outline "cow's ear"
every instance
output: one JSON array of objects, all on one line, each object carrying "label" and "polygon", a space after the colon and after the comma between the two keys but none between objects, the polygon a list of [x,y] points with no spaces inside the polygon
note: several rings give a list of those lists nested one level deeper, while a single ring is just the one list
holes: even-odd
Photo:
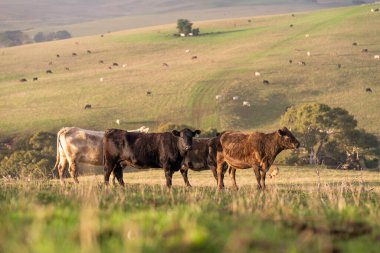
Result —
[{"label": "cow's ear", "polygon": [[221,133],[217,132],[216,133],[216,137],[220,136]]},{"label": "cow's ear", "polygon": [[286,134],[286,132],[280,129],[276,132],[281,136],[287,135]]},{"label": "cow's ear", "polygon": [[198,135],[202,132],[200,130],[196,130],[193,132],[193,136]]},{"label": "cow's ear", "polygon": [[172,134],[175,136],[179,136],[178,137],[180,136],[180,132],[176,130],[172,130]]}]

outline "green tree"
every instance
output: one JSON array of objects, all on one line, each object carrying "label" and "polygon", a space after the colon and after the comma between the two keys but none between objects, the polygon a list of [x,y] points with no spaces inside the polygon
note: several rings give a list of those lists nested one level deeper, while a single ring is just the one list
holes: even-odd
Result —
[{"label": "green tree", "polygon": [[321,163],[322,161],[330,165],[336,165],[345,161],[349,155],[355,152],[359,160],[360,155],[369,159],[377,159],[378,152],[378,142],[375,136],[357,128],[357,122],[351,114],[346,110],[338,107],[332,108],[325,104],[313,103],[309,103],[296,107],[292,107],[288,109],[281,119],[281,123],[289,127],[297,136],[301,142],[308,150],[310,159],[310,163]]},{"label": "green tree", "polygon": [[193,25],[189,20],[185,19],[178,19],[177,22],[177,28],[179,33],[183,33],[187,35],[187,34],[191,33],[192,29],[192,25]]}]

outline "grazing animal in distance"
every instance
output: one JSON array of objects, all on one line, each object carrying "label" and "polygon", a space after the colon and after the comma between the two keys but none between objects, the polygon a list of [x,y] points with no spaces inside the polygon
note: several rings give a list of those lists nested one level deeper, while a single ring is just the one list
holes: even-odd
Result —
[{"label": "grazing animal in distance", "polygon": [[163,168],[165,173],[167,187],[171,189],[172,183],[172,177],[173,173],[180,170],[184,159],[188,151],[192,149],[194,136],[200,134],[200,130],[193,131],[187,128],[180,131],[174,130],[172,132],[156,133],[133,133],[117,129],[111,129],[106,131],[103,140],[104,174],[104,182],[108,186],[110,174],[114,173],[120,185],[124,186],[123,176],[122,171],[124,166],[131,166],[139,169],[146,168]]},{"label": "grazing animal in distance", "polygon": [[104,82],[102,81],[104,80],[102,76],[99,80],[100,82]]},{"label": "grazing animal in distance", "polygon": [[115,121],[117,125],[120,125],[120,120],[118,119]]},{"label": "grazing animal in distance", "polygon": [[341,64],[337,64],[337,66],[340,70],[341,67]]},{"label": "grazing animal in distance", "polygon": [[380,55],[374,55],[374,59],[380,59]]},{"label": "grazing animal in distance", "polygon": [[249,107],[252,105],[247,101],[243,101],[243,106]]},{"label": "grazing animal in distance", "polygon": [[301,65],[305,66],[306,64],[307,63],[303,61],[299,61],[298,64]]},{"label": "grazing animal in distance", "polygon": [[217,95],[215,96],[216,100],[222,99],[221,98],[222,96],[221,95]]},{"label": "grazing animal in distance", "polygon": [[55,55],[57,56],[55,57],[60,58],[60,55],[58,54]]},{"label": "grazing animal in distance", "polygon": [[105,62],[102,60],[97,61],[101,64],[103,64]]},{"label": "grazing animal in distance", "polygon": [[146,91],[146,95],[149,96],[153,95],[152,94],[152,92],[150,91]]},{"label": "grazing animal in distance", "polygon": [[66,72],[67,71],[70,71],[70,68],[69,67],[65,67]]},{"label": "grazing animal in distance", "polygon": [[293,17],[295,17],[295,14],[290,15]]},{"label": "grazing animal in distance", "polygon": [[368,93],[372,93],[372,89],[370,88],[366,88],[366,92]]},{"label": "grazing animal in distance", "polygon": [[255,75],[256,77],[261,76],[260,72],[255,72]]},{"label": "grazing animal in distance", "polygon": [[33,77],[33,81],[38,81],[38,77]]},{"label": "grazing animal in distance", "polygon": [[92,107],[92,105],[90,104],[86,104],[84,108],[86,110],[87,109],[91,109]]},{"label": "grazing animal in distance", "polygon": [[162,66],[166,67],[170,67],[169,66],[167,63],[163,63]]},{"label": "grazing animal in distance", "polygon": [[102,35],[101,33],[100,37],[104,37],[103,33]]},{"label": "grazing animal in distance", "polygon": [[233,100],[235,101],[239,99],[239,96],[233,96]]},{"label": "grazing animal in distance", "polygon": [[228,131],[221,134],[219,138],[217,153],[217,162],[218,188],[219,190],[224,187],[222,174],[224,174],[223,167],[226,162],[230,168],[232,166],[232,176],[233,186],[237,189],[235,174],[236,169],[244,169],[253,168],[259,189],[265,189],[265,182],[266,174],[273,163],[277,155],[282,151],[288,149],[295,149],[299,147],[300,143],[286,127],[283,128],[268,134],[257,132],[249,133],[245,133],[233,131]]},{"label": "grazing animal in distance", "polygon": [[[57,134],[57,150],[56,161],[54,169],[58,169],[60,180],[63,184],[63,172],[69,164],[69,171],[75,182],[78,182],[77,177],[77,167],[78,163],[91,164],[91,165],[100,166],[103,164],[103,145],[102,141],[104,136],[105,131],[95,131],[83,129],[76,127],[64,127],[59,130]],[[134,130],[126,130],[132,132],[147,132],[150,130],[144,126]]]},{"label": "grazing animal in distance", "polygon": [[271,83],[267,80],[263,80],[263,84],[268,85]]},{"label": "grazing animal in distance", "polygon": [[77,56],[77,54],[76,53],[72,53],[72,56]]},{"label": "grazing animal in distance", "polygon": [[48,74],[52,74],[53,73],[52,70],[46,70],[47,75]]},{"label": "grazing animal in distance", "polygon": [[91,50],[87,50],[87,53],[90,54],[93,52]]},{"label": "grazing animal in distance", "polygon": [[294,25],[292,24],[290,24],[291,29]]},{"label": "grazing animal in distance", "polygon": [[308,51],[307,54],[308,57],[312,56],[311,55],[310,51]]},{"label": "grazing animal in distance", "polygon": [[305,36],[307,39],[310,35],[309,34],[305,34]]},{"label": "grazing animal in distance", "polygon": [[363,53],[367,53],[368,51],[368,49],[362,49],[361,52]]},{"label": "grazing animal in distance", "polygon": [[289,64],[292,64],[293,61],[290,59],[289,60]]},{"label": "grazing animal in distance", "polygon": [[189,53],[191,51],[188,49],[184,51],[186,52],[184,53]]},{"label": "grazing animal in distance", "polygon": [[23,78],[18,81],[22,82],[27,82],[27,79],[25,78]]},{"label": "grazing animal in distance", "polygon": [[271,178],[271,179],[275,177],[279,174],[279,168],[276,166],[272,166],[269,171],[269,178]]},{"label": "grazing animal in distance", "polygon": [[127,64],[123,64],[122,66],[123,68],[127,67]]},{"label": "grazing animal in distance", "polygon": [[48,65],[52,65],[53,63],[51,60]]},{"label": "grazing animal in distance", "polygon": [[193,60],[199,58],[196,56],[192,56],[192,58]]},{"label": "grazing animal in distance", "polygon": [[353,46],[357,46],[358,45],[357,42],[353,42],[352,45]]},{"label": "grazing animal in distance", "polygon": [[119,66],[119,64],[115,62],[111,65],[114,66]]}]

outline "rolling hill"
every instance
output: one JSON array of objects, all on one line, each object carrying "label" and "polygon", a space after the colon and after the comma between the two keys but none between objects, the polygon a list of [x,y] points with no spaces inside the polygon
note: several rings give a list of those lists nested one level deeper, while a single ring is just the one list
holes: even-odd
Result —
[{"label": "rolling hill", "polygon": [[[200,28],[202,36],[181,38],[173,36],[175,25],[166,25],[104,34],[104,38],[98,35],[10,48],[0,49],[0,135],[5,136],[42,131],[54,131],[63,126],[77,126],[90,129],[105,129],[113,127],[132,128],[145,125],[154,129],[161,123],[169,122],[189,124],[204,129],[210,128],[227,129],[255,129],[268,131],[279,127],[279,118],[289,106],[309,102],[319,102],[342,107],[354,115],[362,128],[379,136],[380,112],[380,61],[373,58],[380,53],[380,13],[369,10],[380,5],[364,5],[303,13],[269,16],[198,22],[193,25]],[[243,107],[243,101],[249,101],[252,107]],[[84,110],[85,104],[92,104],[92,109]],[[116,126],[115,119],[120,119],[122,126]],[[29,82],[19,82],[20,78],[27,78]],[[365,91],[366,87],[372,88],[372,94]],[[264,79],[270,81],[269,86],[262,83]],[[45,74],[49,68],[54,74]],[[238,100],[233,101],[232,96],[239,96]],[[304,61],[306,65],[299,65],[298,61]],[[261,73],[260,77],[255,76],[256,71]],[[32,81],[32,77],[38,77],[38,81]],[[359,46],[353,46],[352,42],[357,42]],[[361,52],[365,47],[369,53]],[[145,94],[151,90],[151,97]],[[222,95],[217,101],[215,95]],[[120,66],[111,66],[116,62]]]}]

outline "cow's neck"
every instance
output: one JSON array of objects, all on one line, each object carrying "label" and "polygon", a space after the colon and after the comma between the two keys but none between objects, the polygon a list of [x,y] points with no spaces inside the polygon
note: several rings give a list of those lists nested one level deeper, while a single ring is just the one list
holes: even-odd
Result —
[{"label": "cow's neck", "polygon": [[278,133],[274,132],[276,133],[267,134],[268,139],[266,140],[264,145],[265,145],[266,154],[265,154],[267,161],[269,164],[269,165],[273,163],[276,157],[280,152],[284,150],[284,149],[276,140],[276,134]]}]

